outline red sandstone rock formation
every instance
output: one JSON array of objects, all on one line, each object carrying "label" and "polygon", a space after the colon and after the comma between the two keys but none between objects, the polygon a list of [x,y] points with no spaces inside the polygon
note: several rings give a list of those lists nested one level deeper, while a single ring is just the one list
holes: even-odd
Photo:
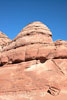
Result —
[{"label": "red sandstone rock formation", "polygon": [[40,22],[35,22],[28,24],[16,37],[15,39],[11,41],[2,48],[0,52],[0,90],[0,100],[67,100],[67,41],[58,40],[54,42],[52,40],[52,34],[46,25],[45,25]]},{"label": "red sandstone rock formation", "polygon": [[7,45],[11,40],[4,34],[1,32],[0,33],[0,51],[2,51],[3,47]]}]

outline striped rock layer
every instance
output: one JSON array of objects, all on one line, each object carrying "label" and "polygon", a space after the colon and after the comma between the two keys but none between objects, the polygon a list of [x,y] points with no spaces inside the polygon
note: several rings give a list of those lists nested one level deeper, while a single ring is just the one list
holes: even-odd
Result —
[{"label": "striped rock layer", "polygon": [[[12,41],[6,36],[3,33],[3,36],[1,35],[0,38],[4,37],[4,41],[3,39],[4,42],[6,37],[7,40],[5,46],[2,47],[0,51],[0,100],[67,100],[67,41],[59,40],[58,40],[54,42],[52,40],[52,34],[50,30],[47,26],[40,22],[35,22],[28,24]],[[0,45],[1,47],[1,43]]]}]

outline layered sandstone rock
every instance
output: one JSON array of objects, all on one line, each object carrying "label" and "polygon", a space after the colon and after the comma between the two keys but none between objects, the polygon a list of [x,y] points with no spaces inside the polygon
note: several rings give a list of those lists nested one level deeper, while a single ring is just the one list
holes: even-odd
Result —
[{"label": "layered sandstone rock", "polygon": [[[33,36],[41,34],[41,35],[45,35],[46,36],[42,37],[43,42],[44,40],[43,39],[45,38],[45,42],[52,42],[52,37],[51,39],[52,34],[48,28],[47,26],[40,22],[34,22],[29,24],[24,28],[23,29],[19,34],[18,34],[14,40],[16,40],[20,38],[22,38],[22,36],[28,36],[28,34],[30,39],[30,36]],[[35,41],[37,42],[36,39]],[[39,39],[38,41],[40,42]],[[39,37],[38,35],[37,37]],[[34,41],[34,38],[33,39]],[[31,40],[31,42],[32,42],[32,41]]]},{"label": "layered sandstone rock", "polygon": [[[0,72],[0,100],[66,100],[67,96],[67,41],[58,40],[54,42],[52,40],[52,34],[46,25],[45,25],[40,22],[35,22],[28,24],[16,37],[16,38],[7,44],[6,45],[2,50],[0,53],[0,67],[1,65]],[[61,96],[65,96],[65,99],[61,98]]]},{"label": "layered sandstone rock", "polygon": [[0,32],[0,50],[1,52],[4,46],[5,46],[11,41],[4,33]]},{"label": "layered sandstone rock", "polygon": [[16,37],[12,42],[9,46],[8,44],[8,47],[5,47],[4,50],[7,50],[12,49],[17,47],[21,47],[21,46],[35,44],[39,44],[52,43],[53,42],[52,39],[52,34],[48,28],[47,26],[40,22],[34,22],[28,25],[24,28],[23,29]]}]

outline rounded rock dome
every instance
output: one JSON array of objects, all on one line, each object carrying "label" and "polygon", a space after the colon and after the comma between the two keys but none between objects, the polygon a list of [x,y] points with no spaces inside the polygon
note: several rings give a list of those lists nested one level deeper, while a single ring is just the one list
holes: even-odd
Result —
[{"label": "rounded rock dome", "polygon": [[16,37],[14,40],[15,40],[22,37],[23,36],[36,34],[40,34],[38,33],[45,35],[46,36],[47,34],[48,38],[50,36],[51,38],[52,34],[49,28],[41,22],[37,21],[35,22],[33,22],[29,24],[25,27],[23,29]]}]

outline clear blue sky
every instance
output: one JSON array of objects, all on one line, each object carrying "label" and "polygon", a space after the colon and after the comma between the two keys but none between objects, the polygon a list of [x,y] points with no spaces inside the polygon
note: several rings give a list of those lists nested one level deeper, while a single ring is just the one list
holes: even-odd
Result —
[{"label": "clear blue sky", "polygon": [[40,21],[47,25],[51,30],[53,34],[53,39],[54,41],[58,39],[60,39],[67,40],[67,0],[0,0],[0,31],[1,31],[6,34],[9,38],[13,39],[22,29],[24,27],[28,24],[33,21]]}]

